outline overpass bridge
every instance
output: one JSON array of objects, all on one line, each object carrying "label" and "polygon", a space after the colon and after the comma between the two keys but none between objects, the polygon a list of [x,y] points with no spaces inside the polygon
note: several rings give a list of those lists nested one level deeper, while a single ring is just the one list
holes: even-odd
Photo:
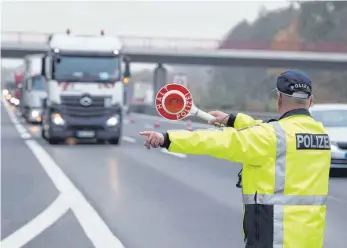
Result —
[{"label": "overpass bridge", "polygon": [[[342,44],[314,43],[303,42],[299,47],[300,51],[288,51],[289,47],[293,47],[292,44],[281,43],[281,48],[287,51],[279,50],[274,50],[274,46],[269,42],[236,41],[230,42],[215,40],[203,40],[171,38],[155,38],[129,37],[119,36],[124,45],[123,53],[129,57],[131,62],[146,63],[155,63],[159,66],[155,69],[154,76],[154,80],[155,88],[160,87],[166,80],[166,71],[162,64],[175,64],[221,66],[267,67],[282,67],[289,68],[293,67],[302,69],[309,68],[337,70],[346,70],[347,66],[347,46]],[[2,32],[1,39],[1,56],[4,58],[21,58],[28,54],[43,53],[47,51],[48,47],[46,43],[50,34],[40,33],[12,32]]]},{"label": "overpass bridge", "polygon": [[[124,45],[124,53],[129,56],[132,62],[147,63],[170,64],[180,64],[222,66],[247,66],[252,67],[256,66],[267,67],[292,67],[330,69],[345,70],[347,67],[347,46],[339,44],[326,44],[302,43],[301,47],[302,51],[289,51],[271,50],[271,44],[268,42],[260,42],[240,41],[228,43],[223,41],[215,40],[207,40],[159,38],[127,37],[119,36]],[[28,54],[39,53],[45,52],[48,48],[46,44],[49,34],[41,33],[7,32],[2,32],[1,39],[1,56],[4,58],[20,58]]]}]

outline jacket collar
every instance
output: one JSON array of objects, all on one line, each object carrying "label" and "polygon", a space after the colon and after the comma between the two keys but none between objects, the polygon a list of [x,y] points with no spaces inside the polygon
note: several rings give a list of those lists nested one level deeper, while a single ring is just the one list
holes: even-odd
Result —
[{"label": "jacket collar", "polygon": [[279,119],[279,120],[285,118],[295,115],[305,115],[311,117],[311,116],[308,110],[303,108],[299,108],[301,109],[297,109],[291,110],[282,115]]},{"label": "jacket collar", "polygon": [[278,119],[271,119],[267,122],[271,122],[280,120],[291,116],[298,115],[304,115],[308,116],[312,117],[311,116],[308,110],[303,108],[299,108],[301,109],[297,109],[291,110],[285,113]]}]

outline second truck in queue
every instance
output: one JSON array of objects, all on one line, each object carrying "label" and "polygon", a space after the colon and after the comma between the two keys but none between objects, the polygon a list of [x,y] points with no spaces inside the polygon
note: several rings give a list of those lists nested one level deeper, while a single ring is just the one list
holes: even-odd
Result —
[{"label": "second truck in queue", "polygon": [[41,74],[42,60],[43,55],[38,54],[36,55],[28,55],[24,58],[25,64],[25,68],[23,84],[21,89],[20,100],[20,111],[25,120],[30,123],[41,123],[42,105],[43,99],[47,98],[47,92],[46,92],[44,79]]},{"label": "second truck in queue", "polygon": [[42,128],[42,137],[52,144],[56,144],[68,138],[87,139],[94,139],[100,142],[107,142],[118,145],[121,139],[122,132],[124,97],[124,81],[129,79],[130,75],[129,62],[126,62],[123,70],[125,59],[121,52],[122,44],[118,38],[105,36],[102,31],[100,36],[83,36],[71,35],[68,31],[67,34],[59,34],[51,35],[48,41],[49,50],[45,55],[42,62],[42,75],[46,78],[47,99],[43,101]]}]

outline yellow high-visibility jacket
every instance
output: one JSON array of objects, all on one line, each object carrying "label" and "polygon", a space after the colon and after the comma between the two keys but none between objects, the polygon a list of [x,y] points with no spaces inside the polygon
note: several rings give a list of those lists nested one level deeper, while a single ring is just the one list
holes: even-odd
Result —
[{"label": "yellow high-visibility jacket", "polygon": [[234,128],[228,127],[221,130],[213,129],[190,131],[167,131],[164,145],[170,151],[180,153],[206,155],[235,162],[243,163],[242,178],[242,188],[244,208],[244,219],[243,224],[246,247],[253,248],[323,248],[323,243],[331,154],[329,137],[322,124],[313,120],[306,109],[297,109],[284,114],[280,119],[266,123],[253,119],[249,116],[242,114],[238,114],[233,121]]}]

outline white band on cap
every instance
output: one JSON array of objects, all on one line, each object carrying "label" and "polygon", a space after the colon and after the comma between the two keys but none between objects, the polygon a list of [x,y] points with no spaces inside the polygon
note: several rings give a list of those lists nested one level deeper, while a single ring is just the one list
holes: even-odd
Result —
[{"label": "white band on cap", "polygon": [[304,92],[300,93],[296,92],[292,94],[292,97],[297,98],[305,99],[309,98],[309,95],[306,93],[302,93]]},{"label": "white band on cap", "polygon": [[295,92],[291,95],[285,93],[281,91],[277,88],[274,90],[276,90],[282,94],[287,96],[290,97],[303,99],[307,99],[309,98],[309,94],[302,92]]}]

